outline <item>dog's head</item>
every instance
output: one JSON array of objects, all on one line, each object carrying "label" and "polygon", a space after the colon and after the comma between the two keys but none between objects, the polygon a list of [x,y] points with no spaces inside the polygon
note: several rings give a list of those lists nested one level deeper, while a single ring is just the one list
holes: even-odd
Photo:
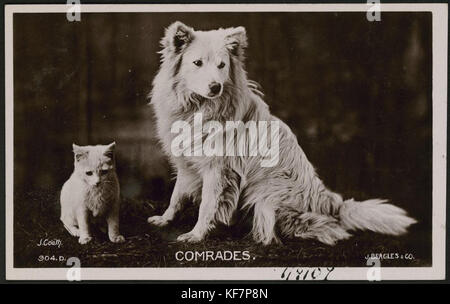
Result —
[{"label": "dog's head", "polygon": [[180,22],[175,22],[167,28],[165,35],[161,42],[163,49],[162,53],[164,62],[169,61],[173,62],[173,75],[177,83],[182,85],[183,89],[187,90],[189,94],[193,93],[207,99],[214,99],[221,96],[225,86],[229,85],[232,81],[233,66],[236,61],[242,62],[244,58],[244,49],[247,45],[247,40],[245,28],[241,27],[214,30],[210,31],[196,31],[192,28]]}]

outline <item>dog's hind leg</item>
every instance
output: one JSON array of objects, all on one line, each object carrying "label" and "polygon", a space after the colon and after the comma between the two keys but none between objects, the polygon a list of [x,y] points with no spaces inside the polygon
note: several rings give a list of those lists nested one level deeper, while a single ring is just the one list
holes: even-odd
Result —
[{"label": "dog's hind leg", "polygon": [[349,238],[351,235],[342,227],[337,219],[328,215],[311,212],[302,212],[290,206],[283,206],[277,210],[277,225],[282,235],[288,238],[293,238],[316,239],[323,243],[330,245],[335,245],[337,241]]},{"label": "dog's hind leg", "polygon": [[261,243],[267,245],[273,242],[278,244],[280,241],[276,235],[277,210],[283,199],[283,191],[276,191],[279,190],[275,187],[277,180],[273,179],[271,180],[264,180],[261,182],[254,182],[251,184],[246,184],[240,199],[243,203],[242,209],[248,210],[253,209],[253,224],[251,233],[255,242]]},{"label": "dog's hind leg", "polygon": [[199,181],[199,177],[190,172],[186,169],[179,169],[177,175],[175,186],[170,200],[169,206],[163,214],[162,216],[153,216],[148,218],[148,223],[161,227],[166,225],[173,220],[176,214],[182,207],[182,203],[184,198],[189,197],[201,187],[201,182]]},{"label": "dog's hind leg", "polygon": [[252,231],[253,239],[257,242],[267,245],[273,242],[279,242],[279,239],[277,238],[275,233],[276,217],[275,205],[269,201],[262,201],[254,204],[254,209],[253,226]]},{"label": "dog's hind leg", "polygon": [[236,210],[239,196],[240,178],[237,173],[230,169],[224,169],[212,168],[207,171],[203,177],[202,197],[199,212],[198,220],[192,231],[179,236],[177,240],[180,241],[197,242],[203,240],[207,233],[214,228],[216,222],[219,221],[225,224],[229,224],[234,211]]}]

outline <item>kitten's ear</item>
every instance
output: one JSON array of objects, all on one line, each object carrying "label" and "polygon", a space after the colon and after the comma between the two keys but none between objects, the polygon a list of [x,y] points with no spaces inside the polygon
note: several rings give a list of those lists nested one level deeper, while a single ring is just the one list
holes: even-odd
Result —
[{"label": "kitten's ear", "polygon": [[239,57],[242,61],[244,54],[244,50],[247,46],[247,37],[245,28],[241,26],[234,28],[229,28],[225,30],[226,32],[225,41],[225,45],[230,52],[232,54]]},{"label": "kitten's ear", "polygon": [[112,144],[107,145],[105,150],[104,155],[112,159],[114,156],[114,152],[116,144],[115,142],[110,143]]},{"label": "kitten's ear", "polygon": [[72,147],[73,147],[74,156],[76,161],[79,161],[84,158],[87,157],[88,151],[84,150],[83,147],[81,147],[73,143]]}]

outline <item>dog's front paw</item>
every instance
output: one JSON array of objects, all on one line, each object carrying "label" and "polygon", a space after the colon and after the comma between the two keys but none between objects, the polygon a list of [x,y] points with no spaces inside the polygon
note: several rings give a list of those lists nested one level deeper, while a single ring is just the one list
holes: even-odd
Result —
[{"label": "dog's front paw", "polygon": [[170,222],[162,216],[152,216],[147,219],[148,223],[149,223],[156,226],[161,227],[165,226]]},{"label": "dog's front paw", "polygon": [[125,238],[121,235],[118,235],[110,237],[110,241],[114,243],[121,243],[125,242]]},{"label": "dog's front paw", "polygon": [[182,242],[186,242],[195,243],[199,242],[203,240],[203,237],[197,234],[192,232],[188,232],[188,233],[183,234],[179,236],[178,235],[177,241]]},{"label": "dog's front paw", "polygon": [[84,237],[80,237],[78,241],[79,241],[79,243],[83,245],[89,243],[92,239],[92,237],[88,236],[82,236]]}]

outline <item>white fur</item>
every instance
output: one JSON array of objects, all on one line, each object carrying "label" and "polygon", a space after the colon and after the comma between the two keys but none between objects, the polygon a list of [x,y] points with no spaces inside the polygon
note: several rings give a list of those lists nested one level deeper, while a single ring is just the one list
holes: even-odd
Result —
[{"label": "white fur", "polygon": [[386,200],[374,199],[361,202],[356,202],[352,199],[344,202],[344,204],[340,212],[341,223],[344,228],[350,230],[360,229],[365,230],[369,230],[380,233],[392,235],[398,235],[406,233],[406,227],[417,222],[415,220],[406,216],[406,212],[402,209],[390,204],[385,204]]},{"label": "white fur", "polygon": [[[198,221],[193,230],[180,236],[177,240],[196,242],[202,240],[218,221],[229,225],[235,211],[245,209],[254,211],[253,236],[256,241],[266,244],[279,240],[276,234],[277,225],[283,237],[314,238],[331,245],[350,236],[347,230],[356,229],[366,229],[389,234],[401,234],[415,221],[405,215],[403,210],[378,200],[372,200],[360,203],[343,200],[341,196],[328,190],[319,178],[288,126],[270,113],[256,84],[248,79],[244,68],[244,49],[247,45],[245,29],[241,27],[202,32],[196,31],[180,22],[175,22],[166,30],[166,34],[161,43],[163,48],[161,67],[154,80],[151,101],[156,114],[158,134],[162,145],[177,173],[177,179],[169,207],[163,215],[150,217],[148,222],[162,227],[173,219],[184,196],[201,202]],[[187,121],[192,125],[194,114],[201,112],[204,122],[214,120],[224,123],[228,121],[280,121],[279,142],[279,161],[276,166],[265,168],[260,166],[261,156],[216,157],[212,156],[184,156],[174,157],[171,153],[171,142],[175,135],[170,132],[173,122],[180,120]],[[223,84],[222,92],[214,98],[208,97],[207,85],[213,81]],[[203,60],[203,65],[199,68],[193,61]],[[224,62],[226,67],[218,68],[218,62]]]},{"label": "white fur", "polygon": [[105,146],[100,145],[94,146],[82,146],[73,145],[74,155],[74,171],[71,176],[64,184],[60,195],[61,213],[60,218],[68,232],[75,236],[79,237],[79,244],[87,244],[92,238],[89,230],[89,226],[91,217],[105,219],[108,226],[108,234],[111,242],[124,242],[124,237],[119,232],[119,184],[115,170],[114,155],[114,149],[115,143]]}]

